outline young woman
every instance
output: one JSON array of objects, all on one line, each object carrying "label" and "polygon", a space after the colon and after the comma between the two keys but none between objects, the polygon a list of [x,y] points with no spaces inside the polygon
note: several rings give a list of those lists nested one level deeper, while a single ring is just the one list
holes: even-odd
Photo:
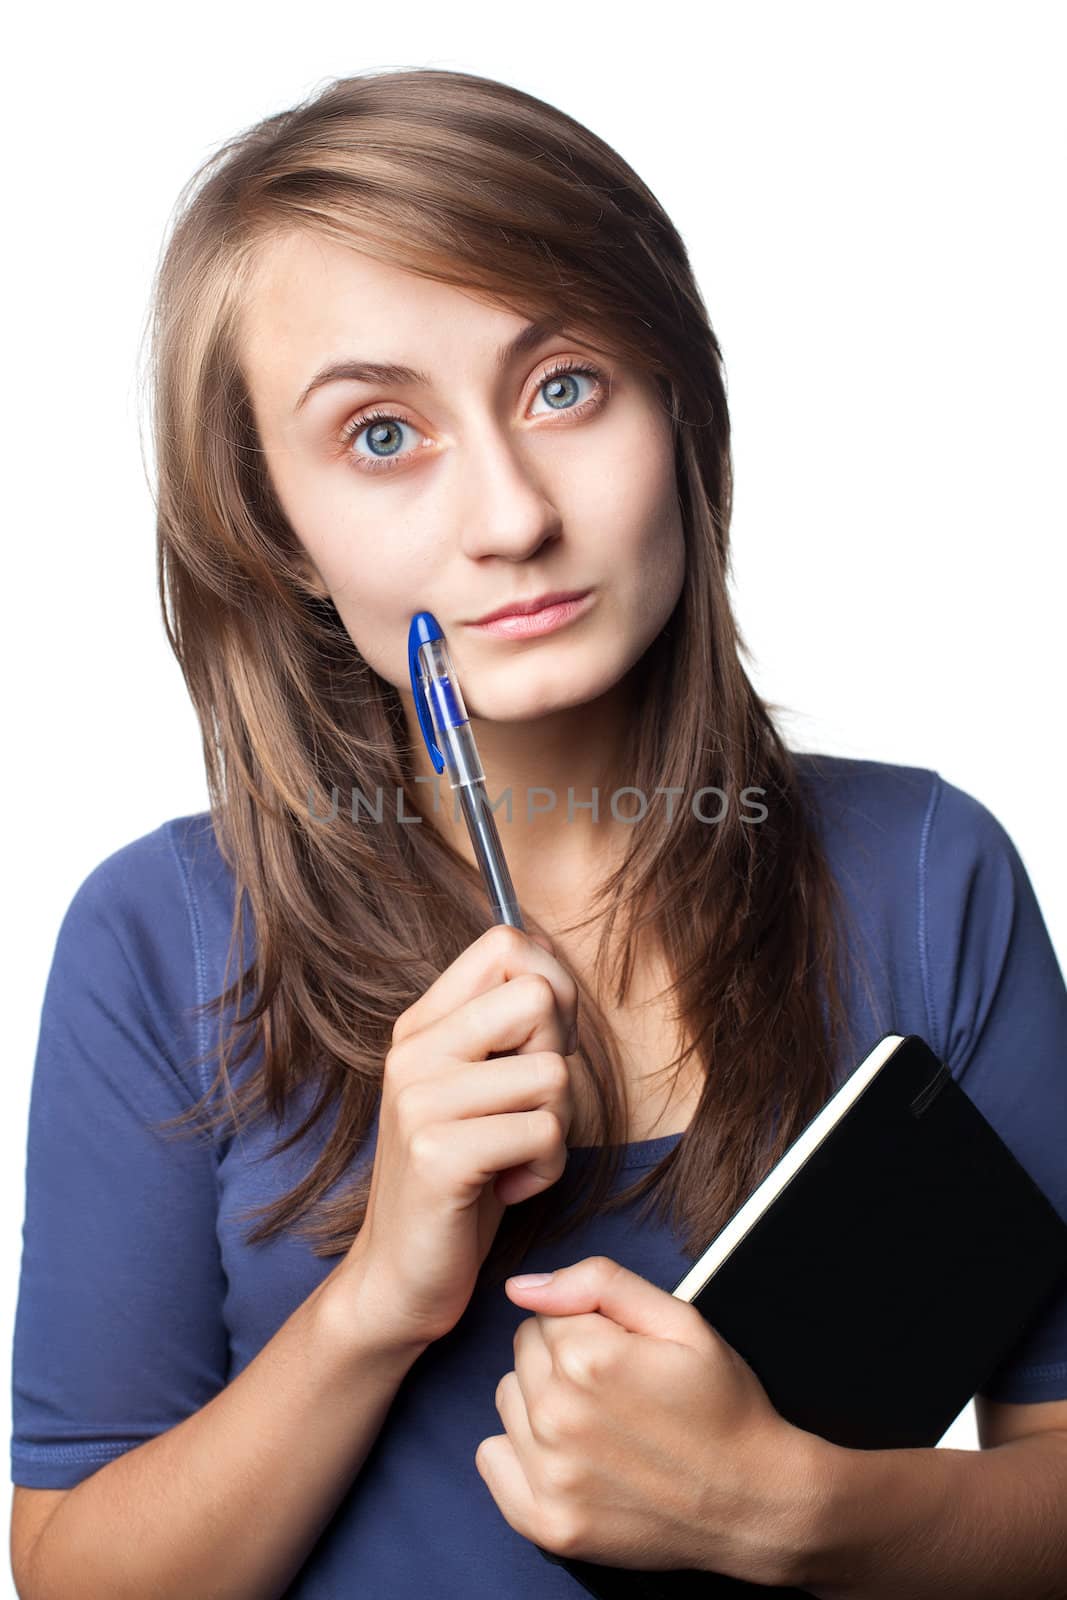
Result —
[{"label": "young woman", "polygon": [[[983,804],[926,770],[788,751],[746,673],[727,591],[731,440],[719,349],[677,231],[629,166],[577,121],[515,88],[459,72],[401,71],[347,79],[234,139],[191,182],[160,265],[152,328],[160,583],[167,628],[201,720],[212,809],[170,821],[106,859],[78,889],[61,928],[45,1000],[30,1116],[25,1237],[14,1351],[13,1559],[23,1597],[102,1597],[573,1596],[575,1581],[536,1549],[649,1570],[686,1566],[843,1597],[1044,1595],[1067,1583],[1067,1547],[1046,1509],[1067,1490],[1067,1293],[1049,1305],[978,1398],[984,1450],[845,1451],[788,1424],[738,1355],[669,1290],[883,1032],[923,1035],[1065,1215],[1067,995],[1033,891],[1012,841]],[[436,796],[407,678],[407,623],[424,608],[442,623],[471,713],[527,933],[496,926],[447,786]],[[487,626],[485,616],[563,595],[576,600],[532,625]],[[541,1286],[507,1275],[562,1268]]]}]

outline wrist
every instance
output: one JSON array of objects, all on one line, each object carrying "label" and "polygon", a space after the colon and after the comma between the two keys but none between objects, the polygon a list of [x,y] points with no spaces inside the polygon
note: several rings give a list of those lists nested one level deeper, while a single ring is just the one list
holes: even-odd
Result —
[{"label": "wrist", "polygon": [[357,1369],[365,1365],[368,1359],[395,1366],[402,1375],[411,1367],[432,1341],[413,1335],[397,1326],[355,1248],[313,1292],[314,1312],[339,1361]]},{"label": "wrist", "polygon": [[780,1570],[776,1581],[779,1586],[810,1590],[822,1576],[827,1552],[833,1539],[841,1486],[847,1474],[851,1452],[803,1429],[794,1429],[791,1444],[789,1509],[784,1523],[785,1533],[780,1549]]}]

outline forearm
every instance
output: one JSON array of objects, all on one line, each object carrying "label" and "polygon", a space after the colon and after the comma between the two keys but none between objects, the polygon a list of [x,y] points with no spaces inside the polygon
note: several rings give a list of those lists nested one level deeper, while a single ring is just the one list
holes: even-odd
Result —
[{"label": "forearm", "polygon": [[332,1273],[234,1380],[194,1415],[99,1469],[69,1492],[39,1536],[21,1592],[25,1600],[153,1600],[273,1600],[285,1592],[365,1460],[402,1380],[421,1351],[397,1347],[368,1332],[361,1340],[359,1309],[350,1277],[343,1306],[330,1294]]},{"label": "forearm", "polygon": [[819,1513],[809,1549],[800,1554],[792,1582],[823,1600],[1005,1600],[1063,1600],[1067,1593],[1067,1435],[1051,1433],[1026,1437],[987,1450],[923,1449],[864,1451],[827,1447]]}]

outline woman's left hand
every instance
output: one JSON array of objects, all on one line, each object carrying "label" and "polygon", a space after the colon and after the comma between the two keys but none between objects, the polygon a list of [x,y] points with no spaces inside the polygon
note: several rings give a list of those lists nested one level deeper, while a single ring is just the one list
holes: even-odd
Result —
[{"label": "woman's left hand", "polygon": [[694,1308],[606,1257],[595,1256],[558,1270],[543,1287],[522,1287],[508,1279],[508,1297],[538,1313],[519,1324],[514,1337],[515,1365],[499,1382],[494,1401],[506,1432],[482,1440],[474,1463],[508,1524],[551,1554],[644,1570],[699,1568],[769,1585],[787,1583],[804,1536],[805,1506],[811,1506],[818,1441],[777,1414],[752,1369]]}]

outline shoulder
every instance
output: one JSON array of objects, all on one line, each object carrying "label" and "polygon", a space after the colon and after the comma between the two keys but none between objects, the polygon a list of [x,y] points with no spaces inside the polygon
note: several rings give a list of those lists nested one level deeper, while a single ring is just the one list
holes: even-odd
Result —
[{"label": "shoulder", "polygon": [[201,1096],[209,1080],[202,1069],[208,1039],[208,1020],[202,1010],[212,975],[205,963],[204,919],[197,910],[197,887],[222,867],[205,831],[205,815],[175,818],[110,852],[83,877],[66,906],[56,936],[42,1002],[33,1091],[39,1125],[43,1106],[52,1118],[61,1101],[68,1121],[78,1107],[87,1115],[104,1106],[120,1125],[120,1108],[147,1124],[163,1109],[182,1108]]},{"label": "shoulder", "polygon": [[910,904],[921,919],[933,892],[943,903],[946,897],[972,897],[977,876],[983,894],[993,894],[996,884],[1018,879],[1023,868],[1015,845],[1001,821],[979,797],[948,781],[937,770],[876,761],[802,752],[793,756],[804,794],[831,854],[859,873],[867,890],[878,886]]},{"label": "shoulder", "polygon": [[105,925],[117,933],[124,930],[131,936],[152,945],[169,936],[188,934],[197,917],[197,908],[209,885],[227,875],[207,812],[171,818],[149,832],[115,849],[95,865],[76,886],[64,919],[64,927],[73,924],[81,931]]},{"label": "shoulder", "polygon": [[46,1016],[58,1015],[78,1002],[107,1011],[154,1016],[185,1031],[191,1011],[215,992],[218,951],[229,936],[233,900],[232,877],[220,854],[208,811],[172,818],[109,853],[84,876],[72,895],[57,933],[46,999]]},{"label": "shoulder", "polygon": [[1007,859],[1015,855],[1015,846],[998,818],[980,798],[951,783],[934,769],[815,753],[797,753],[794,758],[803,790],[829,846],[850,847],[877,867],[881,878],[892,880],[897,869],[910,862],[919,894],[931,863],[954,864],[960,870],[991,855]]},{"label": "shoulder", "polygon": [[940,781],[938,774],[931,769],[873,760],[801,751],[793,756],[799,780],[816,818],[832,832],[837,828],[862,826],[873,835],[906,834],[921,826]]},{"label": "shoulder", "polygon": [[[804,752],[794,758],[834,874],[849,907],[853,932],[881,996],[880,1024],[920,1032],[956,1068],[961,1068],[975,1043],[975,1029],[997,988],[1010,951],[1016,963],[1029,959],[1048,969],[1050,949],[1032,888],[1015,845],[1000,820],[983,801],[932,769]],[[1055,994],[1056,978],[1046,971],[1049,992]]]}]

